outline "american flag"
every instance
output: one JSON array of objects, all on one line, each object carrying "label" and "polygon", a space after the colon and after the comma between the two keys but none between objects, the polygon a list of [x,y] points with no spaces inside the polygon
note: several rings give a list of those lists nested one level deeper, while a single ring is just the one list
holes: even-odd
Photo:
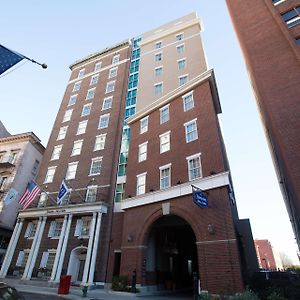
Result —
[{"label": "american flag", "polygon": [[19,62],[23,59],[24,59],[24,56],[7,48],[1,45],[0,46],[0,75]]},{"label": "american flag", "polygon": [[25,192],[21,198],[20,198],[19,202],[23,207],[23,209],[26,209],[33,201],[37,195],[40,191],[41,190],[37,184],[33,181],[30,181],[28,184],[27,188]]}]

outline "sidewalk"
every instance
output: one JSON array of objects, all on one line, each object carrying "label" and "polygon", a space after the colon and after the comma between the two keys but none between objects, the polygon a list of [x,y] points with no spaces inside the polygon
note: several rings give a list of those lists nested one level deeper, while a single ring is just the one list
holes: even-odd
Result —
[{"label": "sidewalk", "polygon": [[194,298],[190,295],[177,295],[155,296],[156,295],[148,296],[142,296],[138,294],[125,293],[121,292],[116,292],[99,289],[89,290],[86,298],[82,297],[82,293],[81,288],[71,286],[69,294],[65,295],[57,295],[57,288],[48,287],[44,286],[29,285],[30,281],[28,284],[22,284],[12,279],[6,278],[2,281],[14,287],[21,292],[39,294],[57,296],[61,297],[62,299],[83,300],[83,299],[90,300],[126,300],[140,298],[160,300],[169,300],[173,299],[184,300],[189,300]]}]

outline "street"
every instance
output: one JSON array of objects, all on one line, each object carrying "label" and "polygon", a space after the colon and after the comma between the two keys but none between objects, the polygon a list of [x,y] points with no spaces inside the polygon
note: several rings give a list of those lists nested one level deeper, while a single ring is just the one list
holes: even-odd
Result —
[{"label": "street", "polygon": [[27,300],[60,300],[65,299],[58,296],[36,294],[32,293],[22,292],[22,294],[25,298]]}]

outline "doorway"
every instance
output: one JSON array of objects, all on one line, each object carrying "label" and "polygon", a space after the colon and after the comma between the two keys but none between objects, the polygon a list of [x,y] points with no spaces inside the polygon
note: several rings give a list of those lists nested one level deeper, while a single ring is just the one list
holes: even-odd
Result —
[{"label": "doorway", "polygon": [[87,247],[81,246],[76,248],[71,251],[67,274],[72,276],[71,278],[71,282],[74,283],[80,283],[82,280],[85,262],[87,251]]}]

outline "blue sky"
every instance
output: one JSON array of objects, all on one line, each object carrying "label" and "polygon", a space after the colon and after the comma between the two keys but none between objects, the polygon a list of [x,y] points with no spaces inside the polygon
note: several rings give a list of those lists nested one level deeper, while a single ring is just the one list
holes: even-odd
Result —
[{"label": "blue sky", "polygon": [[254,238],[268,238],[277,249],[286,253],[296,262],[296,245],[285,207],[277,182],[276,177],[242,56],[224,1],[191,0],[179,1],[164,0],[140,1],[128,0],[98,1],[94,0],[78,1],[60,1],[56,0],[46,1],[5,1],[1,6],[1,10],[6,12],[0,18],[1,38],[0,43],[40,62],[45,62],[49,65],[47,70],[28,62],[0,79],[0,97],[1,109],[0,118],[11,134],[33,131],[46,146],[70,73],[68,66],[76,60],[123,40],[140,34],[193,11],[197,12],[204,22],[203,42],[209,66],[215,70],[223,114],[220,119],[232,173],[240,218],[250,218]]}]

